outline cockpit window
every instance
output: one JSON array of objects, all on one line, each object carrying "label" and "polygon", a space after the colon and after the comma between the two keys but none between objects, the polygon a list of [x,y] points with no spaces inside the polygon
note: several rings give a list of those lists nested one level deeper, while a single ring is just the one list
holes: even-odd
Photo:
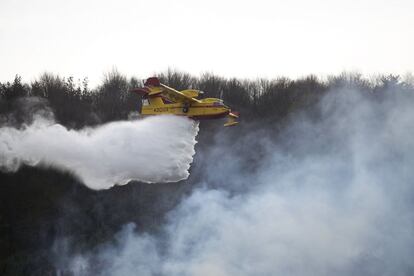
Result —
[{"label": "cockpit window", "polygon": [[149,100],[147,99],[142,99],[142,105],[144,106],[148,106],[149,104]]}]

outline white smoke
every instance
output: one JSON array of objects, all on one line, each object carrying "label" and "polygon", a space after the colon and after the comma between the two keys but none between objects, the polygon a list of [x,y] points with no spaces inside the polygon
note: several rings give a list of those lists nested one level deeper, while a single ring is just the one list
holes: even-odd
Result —
[{"label": "white smoke", "polygon": [[0,168],[7,171],[16,171],[22,164],[48,166],[71,171],[81,179],[87,186],[93,189],[106,189],[116,184],[122,185],[131,180],[136,180],[149,183],[160,182],[173,182],[185,179],[189,176],[189,169],[195,153],[194,147],[196,143],[195,138],[198,132],[198,124],[192,120],[171,116],[157,116],[141,120],[114,122],[97,127],[80,130],[70,130],[58,124],[39,118],[32,124],[22,129],[7,127],[0,128]]},{"label": "white smoke", "polygon": [[[272,135],[265,137],[253,131],[248,135],[232,141],[233,148],[221,145],[228,143],[227,136],[221,133],[217,133],[217,143],[205,153],[204,187],[196,190],[170,213],[162,235],[138,234],[130,224],[117,235],[115,244],[108,244],[97,250],[76,256],[68,267],[77,275],[99,274],[104,275],[414,275],[414,229],[413,201],[414,195],[414,125],[413,96],[396,95],[383,102],[368,101],[354,92],[345,90],[332,94],[322,102],[320,111],[322,118],[318,123],[299,117],[293,125],[280,134],[278,144],[274,143]],[[266,150],[256,170],[245,170],[240,152],[244,151],[243,156],[253,157],[260,148],[262,144]],[[208,188],[220,181],[223,187],[214,189]]]}]

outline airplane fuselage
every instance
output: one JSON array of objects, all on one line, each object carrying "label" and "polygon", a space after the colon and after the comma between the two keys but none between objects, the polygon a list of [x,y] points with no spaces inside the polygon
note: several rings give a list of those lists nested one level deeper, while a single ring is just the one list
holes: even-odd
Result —
[{"label": "airplane fuselage", "polygon": [[211,98],[205,103],[202,99],[201,103],[193,103],[189,104],[181,103],[165,103],[161,97],[158,97],[158,99],[150,99],[151,103],[147,103],[145,99],[143,101],[141,112],[142,115],[157,115],[168,114],[185,116],[196,119],[209,119],[224,118],[229,114],[230,110],[229,108],[221,103],[219,99],[216,100]]},{"label": "airplane fuselage", "polygon": [[235,120],[239,117],[236,113],[232,112],[230,108],[224,104],[222,100],[217,98],[209,98],[197,99],[202,92],[198,90],[190,89],[179,91],[160,83],[159,79],[155,77],[151,77],[144,83],[144,87],[132,89],[131,91],[139,93],[142,97],[141,115],[173,115],[186,116],[193,119],[214,119],[228,117],[228,121],[223,126],[232,126],[239,123]]}]

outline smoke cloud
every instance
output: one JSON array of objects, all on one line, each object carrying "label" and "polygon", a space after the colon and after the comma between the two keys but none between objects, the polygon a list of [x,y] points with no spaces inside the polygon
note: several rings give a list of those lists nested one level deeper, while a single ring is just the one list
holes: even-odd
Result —
[{"label": "smoke cloud", "polygon": [[[113,241],[95,250],[77,255],[59,268],[68,268],[77,275],[99,274],[104,275],[412,275],[414,271],[414,218],[413,211],[414,185],[414,127],[413,95],[392,95],[385,101],[367,100],[358,93],[344,89],[330,94],[320,104],[320,120],[311,120],[299,115],[290,126],[278,135],[277,141],[270,133],[266,135],[254,129],[233,143],[233,148],[220,146],[229,144],[230,139],[225,132],[217,133],[215,146],[204,153],[201,162],[206,165],[202,183],[170,213],[160,235],[140,234],[133,224],[126,225]],[[258,151],[265,152],[254,170],[246,170],[246,164]]]},{"label": "smoke cloud", "polygon": [[117,184],[122,185],[132,180],[136,180],[149,183],[160,182],[173,182],[185,179],[189,176],[189,170],[194,154],[195,138],[198,132],[198,124],[189,119],[170,116],[157,116],[141,120],[114,122],[94,128],[87,128],[79,131],[68,129],[60,125],[39,117],[30,125],[20,129],[9,127],[0,127],[0,169],[7,171],[16,171],[23,164],[34,166],[49,166],[73,172],[77,176],[89,187],[93,189],[105,189]]}]

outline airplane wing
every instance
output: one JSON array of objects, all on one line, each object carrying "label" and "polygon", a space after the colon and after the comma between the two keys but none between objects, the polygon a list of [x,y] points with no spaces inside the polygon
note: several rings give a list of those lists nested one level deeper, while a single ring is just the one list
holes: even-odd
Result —
[{"label": "airplane wing", "polygon": [[131,89],[130,92],[134,92],[141,95],[150,96],[156,96],[162,94],[162,95],[167,97],[173,101],[174,102],[187,102],[192,100],[193,98],[189,97],[184,94],[169,87],[164,85],[156,87],[152,86],[151,87],[135,88]]},{"label": "airplane wing", "polygon": [[198,103],[202,102],[192,97],[190,97],[172,88],[162,84],[159,85],[163,88],[163,90],[162,94],[172,101],[175,102],[194,103]]},{"label": "airplane wing", "polygon": [[154,96],[163,92],[164,90],[160,87],[155,87],[147,88],[149,87],[145,87],[141,88],[134,88],[129,90],[130,92],[134,92],[140,95],[150,96]]},{"label": "airplane wing", "polygon": [[185,103],[189,104],[194,103],[200,103],[200,101],[191,96],[176,90],[172,88],[160,83],[157,77],[147,78],[143,88],[137,88],[130,90],[133,92],[151,97],[152,96],[162,96],[166,98],[172,102],[181,103]]}]

